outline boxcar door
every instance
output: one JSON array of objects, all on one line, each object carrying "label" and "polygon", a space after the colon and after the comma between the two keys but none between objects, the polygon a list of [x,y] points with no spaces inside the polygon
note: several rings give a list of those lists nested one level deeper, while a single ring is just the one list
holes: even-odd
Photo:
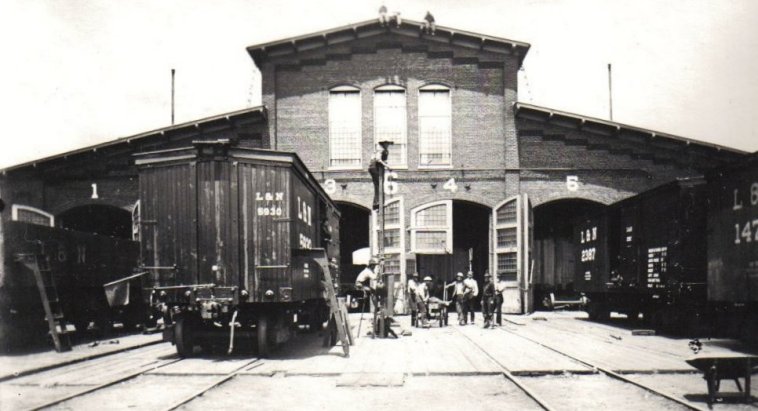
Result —
[{"label": "boxcar door", "polygon": [[533,308],[532,287],[533,264],[531,260],[531,253],[533,237],[533,219],[532,208],[526,193],[505,200],[493,208],[492,223],[492,242],[494,246],[494,254],[493,266],[498,277],[503,276],[507,285],[504,294],[503,313],[520,314],[531,312]]}]

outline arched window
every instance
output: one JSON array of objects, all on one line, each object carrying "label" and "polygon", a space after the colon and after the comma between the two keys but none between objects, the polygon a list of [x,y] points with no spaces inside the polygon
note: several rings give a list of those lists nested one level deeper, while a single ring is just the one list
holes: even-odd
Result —
[{"label": "arched window", "polygon": [[361,102],[359,89],[351,86],[340,86],[329,90],[329,128],[330,168],[357,169],[361,167],[362,152],[361,147]]},{"label": "arched window", "polygon": [[411,251],[420,254],[447,254],[452,253],[453,246],[452,241],[452,200],[444,200],[423,205],[411,210]]},{"label": "arched window", "polygon": [[419,167],[435,167],[452,165],[452,131],[451,108],[451,94],[449,88],[441,85],[429,85],[419,88]]},{"label": "arched window", "polygon": [[30,223],[44,226],[55,227],[55,220],[53,215],[42,210],[33,207],[15,204],[12,207],[12,220]]},{"label": "arched window", "polygon": [[403,167],[407,166],[407,130],[406,119],[407,117],[405,89],[399,86],[391,85],[386,85],[375,89],[374,98],[374,139],[375,143],[382,141],[390,141],[394,143],[390,148],[388,161],[389,165],[397,167]]}]

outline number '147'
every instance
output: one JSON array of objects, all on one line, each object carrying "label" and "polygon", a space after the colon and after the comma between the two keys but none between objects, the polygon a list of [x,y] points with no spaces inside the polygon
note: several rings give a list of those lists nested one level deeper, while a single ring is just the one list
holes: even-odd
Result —
[{"label": "number '147'", "polygon": [[[744,241],[744,242],[749,243],[754,240],[758,243],[758,229],[755,228],[758,227],[758,219],[754,219],[754,220],[746,222],[744,226],[742,226],[738,223],[734,224],[735,230],[735,239],[734,243],[739,244]],[[755,233],[752,231],[755,230]]]}]

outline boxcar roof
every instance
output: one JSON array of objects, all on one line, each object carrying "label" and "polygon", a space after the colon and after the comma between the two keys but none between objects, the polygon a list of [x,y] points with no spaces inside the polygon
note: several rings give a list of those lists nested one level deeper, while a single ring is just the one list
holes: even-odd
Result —
[{"label": "boxcar roof", "polygon": [[138,153],[133,154],[136,158],[135,164],[140,168],[150,167],[156,165],[190,163],[202,157],[198,153],[199,146],[227,146],[226,159],[247,160],[254,162],[270,162],[288,164],[303,177],[304,182],[315,191],[335,210],[340,210],[324,190],[296,153],[266,149],[232,146],[228,140],[217,140],[215,141],[194,141],[192,147],[186,147]]}]

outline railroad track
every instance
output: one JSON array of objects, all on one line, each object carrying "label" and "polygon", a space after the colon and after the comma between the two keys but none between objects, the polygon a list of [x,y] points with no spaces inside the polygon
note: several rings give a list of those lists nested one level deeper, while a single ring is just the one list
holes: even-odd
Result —
[{"label": "railroad track", "polygon": [[[527,340],[540,346],[591,368],[609,377],[638,387],[657,396],[661,397],[674,402],[691,410],[702,411],[707,411],[707,408],[699,407],[662,390],[657,389],[651,386],[632,379],[624,375],[581,357],[567,353],[549,344],[544,343],[533,338],[516,333],[505,328],[500,327],[496,328],[501,331],[521,338]],[[464,334],[465,337],[481,350],[484,351],[474,340]],[[496,361],[503,369],[504,367]],[[548,410],[554,408],[544,408]]]},{"label": "railroad track", "polygon": [[510,381],[536,402],[540,407],[547,411],[553,411],[558,409],[549,405],[547,401],[542,398],[532,389],[527,386],[521,378],[517,377],[511,373],[511,371],[493,356],[477,342],[457,328],[452,327],[465,338],[471,342],[473,346],[477,348],[483,354],[495,364],[500,370],[503,376]]},{"label": "railroad track", "polygon": [[[6,379],[2,384],[19,387],[39,386],[43,387],[62,387],[60,381],[68,378],[85,380],[95,375],[101,375],[102,371],[141,360],[144,364],[138,365],[132,370],[103,377],[104,381],[85,386],[67,385],[76,389],[35,404],[17,404],[14,408],[24,410],[37,410],[48,409],[70,401],[88,398],[109,388],[142,376],[172,379],[186,377],[188,373],[165,373],[157,371],[189,360],[181,358],[165,347],[150,347],[133,353],[129,356],[119,358],[115,354],[125,354],[125,351],[97,357],[97,361],[86,363],[82,361],[60,364]],[[211,390],[233,379],[242,372],[261,366],[263,362],[257,357],[235,364],[233,369],[222,374],[189,373],[191,375],[214,378],[211,382],[173,402],[166,401],[169,405],[156,408],[167,411],[176,409]]]}]

